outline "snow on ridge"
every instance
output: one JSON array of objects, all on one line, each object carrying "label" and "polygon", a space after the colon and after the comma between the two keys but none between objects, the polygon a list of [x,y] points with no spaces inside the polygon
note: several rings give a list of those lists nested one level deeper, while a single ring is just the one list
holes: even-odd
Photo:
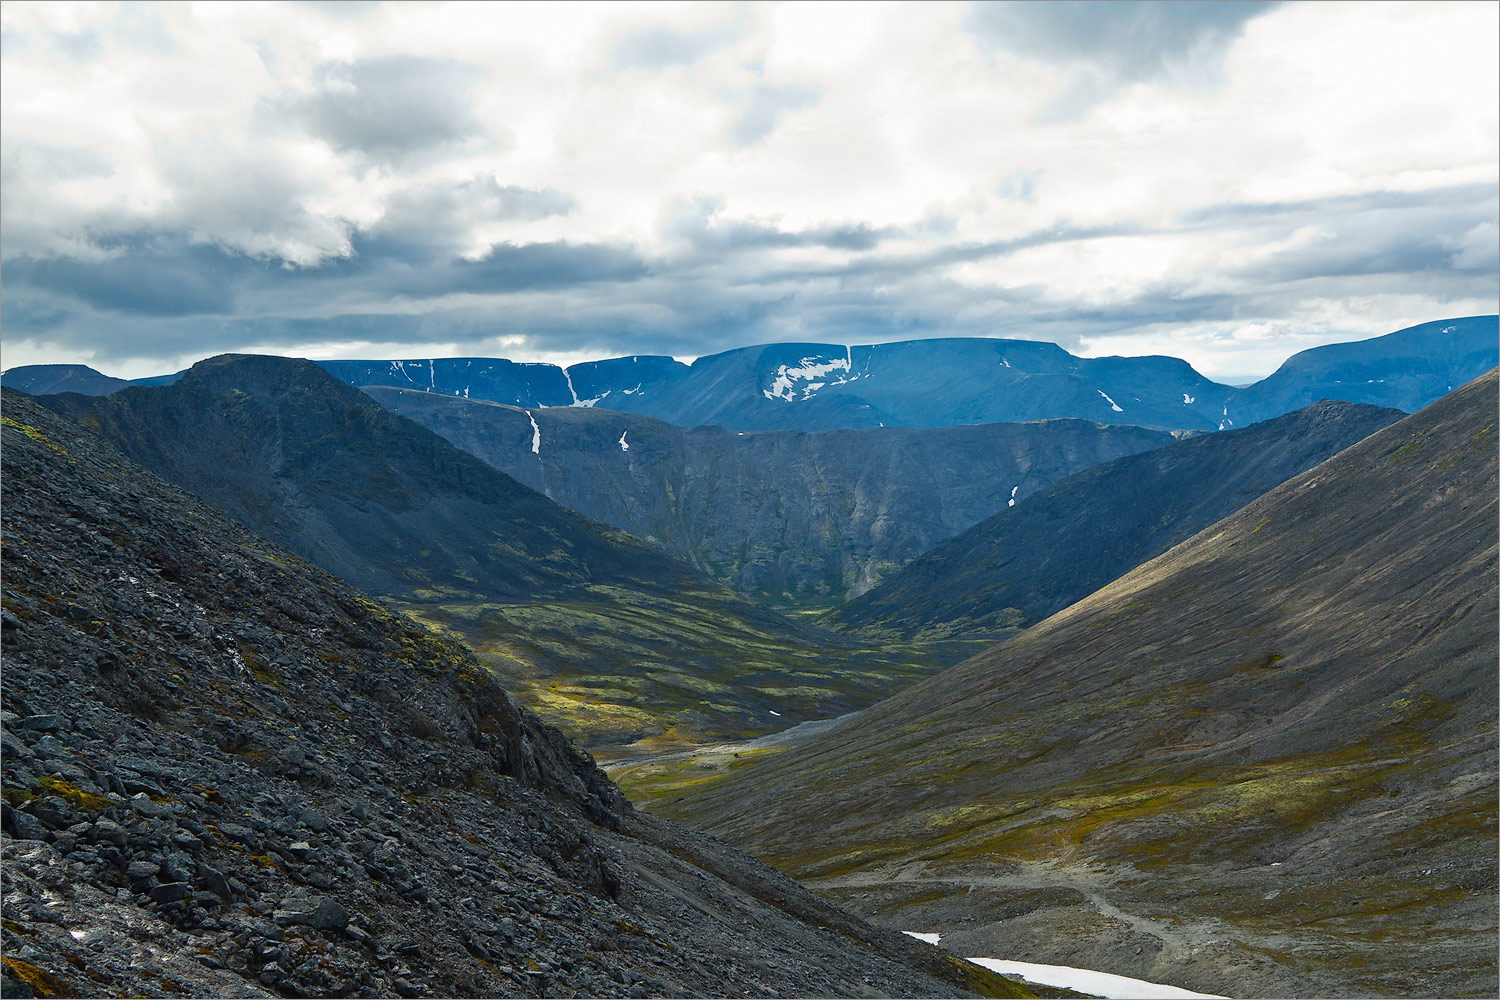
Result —
[{"label": "snow on ridge", "polygon": [[[769,388],[762,391],[766,399],[780,398],[787,401],[797,400],[795,382],[803,382],[801,400],[809,399],[817,390],[829,385],[841,385],[860,377],[852,374],[852,347],[846,347],[846,357],[822,361],[816,356],[803,357],[797,366],[780,365]],[[842,371],[843,375],[834,382],[825,381],[827,377],[835,371]]]},{"label": "snow on ridge", "polygon": [[1115,412],[1124,412],[1122,407],[1121,407],[1107,394],[1101,390],[1096,390],[1110,405]]},{"label": "snow on ridge", "polygon": [[428,359],[430,390],[435,392],[435,364],[433,359]]},{"label": "snow on ridge", "polygon": [[541,434],[539,426],[530,411],[526,409],[526,413],[531,423],[533,430],[533,434],[531,446],[531,450],[533,454],[539,455],[540,450]]},{"label": "snow on ridge", "polygon": [[622,452],[628,452],[630,447],[626,440],[627,431],[623,432],[618,442]]},{"label": "snow on ridge", "polygon": [[593,407],[600,402],[610,394],[612,390],[606,390],[602,395],[586,400],[581,400],[574,396],[574,405],[587,408]]},{"label": "snow on ridge", "polygon": [[[570,373],[566,367],[562,369],[571,399],[571,405],[576,406],[593,404],[582,404],[575,390],[572,382]],[[592,402],[598,402],[597,398]]]},{"label": "snow on ridge", "polygon": [[622,390],[622,395],[633,395],[641,392],[642,387],[642,383],[638,383],[635,388]]},{"label": "snow on ridge", "polygon": [[941,935],[937,933],[903,931],[902,933],[921,941],[935,945],[939,943]]}]

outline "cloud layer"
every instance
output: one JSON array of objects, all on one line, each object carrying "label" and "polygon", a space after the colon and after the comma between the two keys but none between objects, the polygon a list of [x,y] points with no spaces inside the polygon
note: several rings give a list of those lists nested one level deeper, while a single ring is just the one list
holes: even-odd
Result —
[{"label": "cloud layer", "polygon": [[1079,353],[1171,353],[1216,376],[1266,373],[1292,351],[1436,318],[1497,309],[1498,9],[1488,4],[1059,3],[823,5],[68,5],[16,2],[3,7],[1,237],[5,365],[74,360],[128,376],[167,370],[220,350],[264,350],[320,357],[466,353],[561,361],[639,353],[695,355],[776,339],[870,342],[930,336],[1006,336],[1051,340]]}]

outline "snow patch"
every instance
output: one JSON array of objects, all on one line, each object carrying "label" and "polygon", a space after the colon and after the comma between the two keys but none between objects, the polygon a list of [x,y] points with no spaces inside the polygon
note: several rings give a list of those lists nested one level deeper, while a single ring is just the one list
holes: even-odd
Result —
[{"label": "snow patch", "polygon": [[1189,405],[1195,403],[1195,397],[1192,396],[1184,392],[1183,397],[1183,401],[1184,405]]},{"label": "snow patch", "polygon": [[533,430],[533,434],[531,446],[532,453],[539,456],[541,439],[541,434],[539,426],[529,410],[526,413],[531,423]]},{"label": "snow patch", "polygon": [[[797,366],[780,365],[769,388],[762,391],[765,398],[791,401],[810,398],[816,391],[828,385],[842,385],[858,377],[852,375],[852,348],[846,347],[846,357],[826,360],[813,356],[802,358]],[[835,381],[827,382],[827,377],[838,370],[844,374]],[[799,387],[793,384],[798,382],[805,383]],[[795,394],[801,388],[801,397]]]},{"label": "snow patch", "polygon": [[406,370],[404,361],[397,360],[390,362],[392,373],[399,371],[402,376],[406,377],[409,382],[415,385],[415,381]]},{"label": "snow patch", "polygon": [[934,933],[903,931],[902,933],[929,944],[937,945],[941,938],[940,934]]},{"label": "snow patch", "polygon": [[622,452],[628,452],[630,446],[629,445],[626,440],[627,431],[623,432],[618,442]]},{"label": "snow patch", "polygon": [[[563,367],[563,372],[570,395],[571,399],[571,405],[575,406],[584,405],[592,405],[592,403],[586,404],[581,404],[574,388],[569,370]],[[592,402],[597,402],[597,399]]]},{"label": "snow patch", "polygon": [[606,390],[602,395],[586,400],[579,400],[575,394],[573,405],[587,408],[591,408],[600,402],[610,394],[612,390]]},{"label": "snow patch", "polygon": [[1154,1000],[1158,998],[1216,998],[1220,995],[1205,994],[1117,975],[1072,967],[1047,965],[975,957],[968,960],[1000,974],[1017,976],[1035,983],[1060,987],[1115,1000]]},{"label": "snow patch", "polygon": [[777,712],[773,710],[768,710],[770,714],[774,716],[781,717],[781,713]]},{"label": "snow patch", "polygon": [[631,389],[622,390],[622,394],[627,395],[633,395],[641,392],[642,384],[640,382],[635,388]]},{"label": "snow patch", "polygon": [[430,387],[431,391],[435,391],[435,365],[433,359],[428,359]]},{"label": "snow patch", "polygon": [[1016,502],[1016,495],[1020,486],[1016,484],[1012,489],[1008,503],[1008,507],[1013,507]]},{"label": "snow patch", "polygon": [[1008,368],[1012,367],[1006,359],[1002,357],[1000,360],[1003,366]]},{"label": "snow patch", "polygon": [[1124,412],[1122,408],[1109,396],[1101,390],[1096,390],[1110,405],[1115,412]]}]

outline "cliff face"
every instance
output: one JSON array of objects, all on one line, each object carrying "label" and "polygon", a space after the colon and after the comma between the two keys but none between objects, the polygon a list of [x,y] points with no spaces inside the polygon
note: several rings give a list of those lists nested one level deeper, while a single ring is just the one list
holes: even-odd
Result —
[{"label": "cliff face", "polygon": [[138,467],[88,432],[11,393],[3,402],[4,544],[4,968],[6,995],[716,995],[730,993],[947,995],[979,989],[1016,996],[1007,983],[855,920],[724,845],[634,813],[590,759],[509,699],[463,647],[440,639]]},{"label": "cliff face", "polygon": [[1015,501],[1092,465],[1173,442],[1166,432],[1069,420],[927,429],[894,428],[805,432],[736,432],[717,427],[682,428],[647,417],[590,408],[519,409],[413,390],[371,387],[364,390],[391,412],[410,418],[557,502],[656,543],[716,580],[759,602],[785,606],[824,606],[863,593],[908,561]]}]

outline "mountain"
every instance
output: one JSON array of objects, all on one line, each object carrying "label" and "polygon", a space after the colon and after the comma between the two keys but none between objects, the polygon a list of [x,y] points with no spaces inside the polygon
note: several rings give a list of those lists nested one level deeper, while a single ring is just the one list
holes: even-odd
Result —
[{"label": "mountain", "polygon": [[408,417],[551,499],[655,543],[746,597],[775,606],[827,606],[863,592],[901,565],[1014,501],[1091,465],[1173,442],[1166,432],[1067,420],[930,429],[883,428],[813,432],[735,432],[716,427],[680,428],[649,417],[578,407],[527,410],[413,390],[369,386],[365,391],[390,412]]},{"label": "mountain", "polygon": [[[1231,996],[1494,996],[1497,989],[1497,434],[1497,379],[1494,371],[1330,458],[1046,621],[796,747],[733,762],[685,761],[692,778],[652,806],[749,850],[853,909],[896,929],[944,932],[943,944],[964,952],[1094,968]],[[668,777],[644,767],[632,776],[641,799]]]},{"label": "mountain", "polygon": [[310,362],[270,357],[224,356],[199,363],[172,385],[128,388],[106,397],[42,396],[43,404],[95,430],[137,462],[359,589],[394,601],[434,628],[466,640],[523,702],[592,747],[646,740],[676,742],[758,735],[793,723],[845,714],[932,672],[937,664],[923,653],[875,645],[799,624],[741,599],[649,544],[565,509],[410,421],[392,414]]},{"label": "mountain", "polygon": [[129,385],[128,381],[104,375],[87,366],[60,364],[17,366],[6,370],[0,377],[0,386],[6,389],[16,389],[33,395],[72,392],[88,395],[105,395]]},{"label": "mountain", "polygon": [[92,435],[11,392],[4,396],[3,778],[5,996],[450,996],[1027,995],[1007,981],[896,934],[866,925],[749,858],[703,836],[636,813],[590,759],[508,699],[463,647],[439,639],[143,470]]},{"label": "mountain", "polygon": [[1244,390],[1242,403],[1230,411],[1240,414],[1239,423],[1266,419],[1327,398],[1360,402],[1414,412],[1500,363],[1500,316],[1478,316],[1429,322],[1377,338],[1310,349],[1290,357],[1274,374]]},{"label": "mountain", "polygon": [[739,349],[697,359],[690,367],[664,357],[632,357],[572,366],[566,371],[480,359],[323,362],[336,376],[354,385],[386,385],[529,407],[592,406],[651,416],[682,426],[717,425],[733,430],[817,430],[837,428],[929,427],[1066,418],[1167,429],[1218,427],[1229,389],[1200,376],[1181,360],[1164,357],[1081,359],[1050,343],[991,339],[932,339],[870,346],[784,343]]},{"label": "mountain", "polygon": [[1082,598],[1293,477],[1404,415],[1399,410],[1327,401],[1238,430],[1194,437],[1156,450],[1107,462],[1056,484],[991,517],[912,562],[869,593],[829,613],[822,622],[835,628],[887,637],[1002,636],[1017,627],[1032,624]]},{"label": "mountain", "polygon": [[[1311,349],[1292,357],[1277,373],[1244,389],[1212,382],[1180,359],[1163,357],[1078,358],[1052,343],[992,338],[946,338],[861,346],[803,343],[763,344],[699,358],[689,365],[661,356],[634,356],[560,367],[487,358],[437,358],[384,361],[342,360],[319,362],[343,382],[358,386],[386,385],[527,407],[592,406],[655,417],[680,426],[718,425],[733,430],[821,430],[838,428],[931,427],[1069,418],[1166,430],[1220,430],[1274,417],[1327,398],[1414,411],[1500,363],[1500,316],[1479,316],[1436,321],[1368,340]],[[74,390],[101,394],[112,390],[108,381]],[[166,384],[181,374],[138,380],[139,384]],[[6,372],[3,385],[33,392]]]}]

